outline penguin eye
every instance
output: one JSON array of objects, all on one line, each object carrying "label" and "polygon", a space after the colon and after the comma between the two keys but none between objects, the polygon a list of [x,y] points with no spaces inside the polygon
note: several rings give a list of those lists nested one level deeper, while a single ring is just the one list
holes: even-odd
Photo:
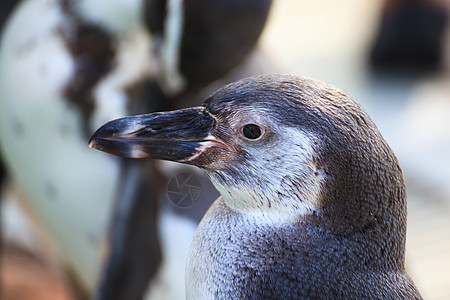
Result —
[{"label": "penguin eye", "polygon": [[243,135],[248,139],[254,140],[259,138],[261,136],[262,132],[261,128],[257,125],[253,124],[246,124],[248,125],[244,125],[241,130]]}]

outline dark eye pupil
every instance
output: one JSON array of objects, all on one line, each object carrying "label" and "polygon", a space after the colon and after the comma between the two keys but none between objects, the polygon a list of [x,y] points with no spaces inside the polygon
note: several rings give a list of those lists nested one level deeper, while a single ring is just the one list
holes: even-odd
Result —
[{"label": "dark eye pupil", "polygon": [[261,135],[261,128],[258,126],[254,124],[247,124],[242,128],[242,132],[245,137],[249,139],[256,139],[260,137]]}]

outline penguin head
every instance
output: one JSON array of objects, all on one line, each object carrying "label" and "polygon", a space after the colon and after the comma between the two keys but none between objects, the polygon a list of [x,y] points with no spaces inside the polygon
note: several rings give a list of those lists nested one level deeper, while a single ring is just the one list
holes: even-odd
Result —
[{"label": "penguin head", "polygon": [[276,218],[280,217],[319,225],[325,230],[340,233],[379,227],[405,218],[404,187],[403,177],[395,156],[367,114],[347,93],[333,86],[317,81],[301,77],[285,75],[268,75],[244,79],[226,86],[209,97],[203,106],[164,113],[155,113],[116,120],[104,125],[91,137],[90,146],[117,155],[139,158],[146,157],[169,160],[195,165],[205,170],[229,207],[235,210],[250,213],[255,212]]}]

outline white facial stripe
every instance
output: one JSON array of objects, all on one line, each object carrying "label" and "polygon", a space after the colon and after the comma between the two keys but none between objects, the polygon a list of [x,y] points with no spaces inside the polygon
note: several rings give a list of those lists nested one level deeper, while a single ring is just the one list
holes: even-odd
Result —
[{"label": "white facial stripe", "polygon": [[295,218],[309,214],[317,210],[319,206],[318,199],[322,183],[324,178],[321,171],[316,169],[312,161],[314,153],[313,144],[313,137],[294,128],[282,128],[282,134],[272,147],[245,147],[249,155],[248,160],[238,165],[233,166],[233,170],[211,171],[207,172],[213,183],[220,193],[229,207],[236,210],[241,211],[269,214],[276,216],[281,214]]}]

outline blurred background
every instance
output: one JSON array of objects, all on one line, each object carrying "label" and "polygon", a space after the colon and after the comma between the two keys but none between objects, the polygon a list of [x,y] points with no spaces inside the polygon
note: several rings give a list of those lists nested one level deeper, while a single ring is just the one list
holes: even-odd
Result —
[{"label": "blurred background", "polygon": [[[291,73],[314,78],[339,86],[348,92],[363,105],[397,155],[406,177],[408,200],[407,269],[425,299],[450,299],[450,23],[449,19],[450,5],[449,1],[399,1],[361,0],[274,0],[263,32],[258,42],[257,48],[250,56],[246,65],[251,71],[238,70],[236,74],[273,73]],[[24,208],[16,203],[17,191],[9,186],[11,182],[7,180],[3,198],[2,225],[8,236],[21,235],[17,231],[26,230],[32,233],[22,242],[27,250],[5,241],[2,255],[1,274],[3,299],[73,299],[66,283],[67,276],[58,267],[58,263],[49,252],[53,251],[52,240],[48,234],[37,229],[35,222],[23,213]],[[417,3],[418,7],[406,8],[404,15],[395,10],[406,3]],[[417,49],[417,53],[405,50],[401,48]],[[398,50],[388,48],[397,43]],[[254,65],[258,66],[257,71],[252,70]],[[427,48],[421,53],[421,47]],[[33,297],[27,298],[32,293]]]}]

